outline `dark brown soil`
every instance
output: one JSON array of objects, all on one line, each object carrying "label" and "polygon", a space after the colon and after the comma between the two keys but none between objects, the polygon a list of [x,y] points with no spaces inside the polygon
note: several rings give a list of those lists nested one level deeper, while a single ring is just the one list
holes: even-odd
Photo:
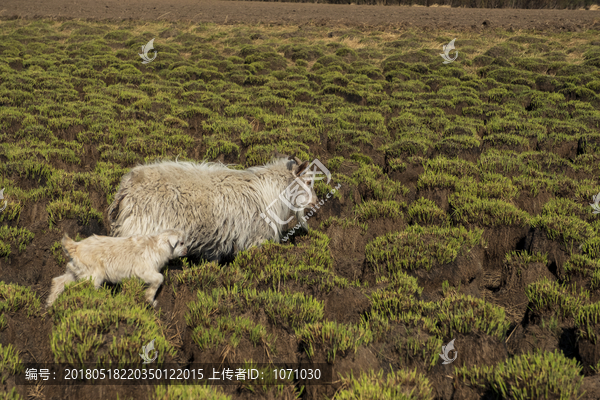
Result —
[{"label": "dark brown soil", "polygon": [[85,0],[74,2],[70,0],[32,0],[25,2],[21,0],[3,0],[0,12],[0,16],[29,18],[36,17],[70,18],[119,20],[128,19],[153,20],[161,19],[175,21],[188,20],[193,22],[234,23],[296,24],[315,23],[320,25],[339,24],[364,27],[385,26],[400,28],[415,27],[433,29],[485,29],[494,28],[563,31],[577,31],[600,26],[600,11],[572,10],[472,9],[465,8],[345,5],[233,1],[197,0],[171,0],[167,2],[156,0],[130,0],[126,1],[108,0],[97,1]]}]

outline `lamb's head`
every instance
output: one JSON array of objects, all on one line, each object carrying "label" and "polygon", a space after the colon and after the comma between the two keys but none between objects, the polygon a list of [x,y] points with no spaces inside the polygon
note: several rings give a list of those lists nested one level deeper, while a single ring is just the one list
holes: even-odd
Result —
[{"label": "lamb's head", "polygon": [[171,252],[171,258],[175,258],[182,257],[187,255],[187,246],[185,245],[186,239],[186,235],[183,231],[174,229],[170,229],[162,233],[163,238],[166,242],[170,248]]}]

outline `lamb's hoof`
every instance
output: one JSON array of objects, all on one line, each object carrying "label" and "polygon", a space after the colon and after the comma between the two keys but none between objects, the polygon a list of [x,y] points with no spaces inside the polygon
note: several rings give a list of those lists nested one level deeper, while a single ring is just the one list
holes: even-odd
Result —
[{"label": "lamb's hoof", "polygon": [[159,301],[155,300],[152,302],[152,305],[155,309],[157,306],[158,302]]}]

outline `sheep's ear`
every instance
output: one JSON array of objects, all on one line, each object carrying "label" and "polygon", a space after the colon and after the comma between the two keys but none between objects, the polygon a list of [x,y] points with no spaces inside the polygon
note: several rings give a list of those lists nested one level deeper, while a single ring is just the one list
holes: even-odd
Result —
[{"label": "sheep's ear", "polygon": [[306,161],[305,162],[298,166],[296,170],[295,168],[294,174],[297,176],[301,176],[300,175],[305,172],[308,167],[309,163],[310,162]]}]

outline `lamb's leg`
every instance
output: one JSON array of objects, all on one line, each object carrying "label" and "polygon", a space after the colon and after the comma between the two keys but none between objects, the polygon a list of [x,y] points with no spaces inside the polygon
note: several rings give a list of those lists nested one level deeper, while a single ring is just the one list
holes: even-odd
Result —
[{"label": "lamb's leg", "polygon": [[163,274],[153,271],[149,271],[140,277],[145,282],[150,285],[146,291],[146,300],[156,308],[157,302],[154,298],[159,288],[162,284],[164,280]]},{"label": "lamb's leg", "polygon": [[105,279],[105,275],[103,269],[99,267],[91,268],[85,265],[79,263],[73,260],[67,264],[67,271],[70,271],[73,276],[80,280],[88,280],[91,278],[94,286],[97,291],[100,288]]},{"label": "lamb's leg", "polygon": [[76,277],[68,270],[66,273],[60,276],[53,279],[52,281],[52,285],[49,296],[47,300],[47,307],[50,307],[53,303],[64,290],[66,284],[75,281]]}]

